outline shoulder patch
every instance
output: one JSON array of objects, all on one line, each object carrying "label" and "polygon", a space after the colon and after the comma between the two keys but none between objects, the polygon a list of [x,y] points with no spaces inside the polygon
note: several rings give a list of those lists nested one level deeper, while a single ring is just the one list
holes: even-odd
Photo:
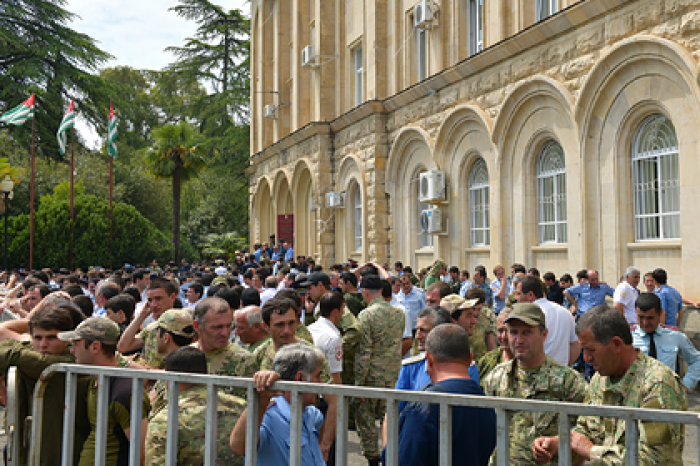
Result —
[{"label": "shoulder patch", "polygon": [[425,359],[425,353],[424,353],[419,354],[419,355],[407,358],[402,360],[402,366],[403,366],[419,362]]}]

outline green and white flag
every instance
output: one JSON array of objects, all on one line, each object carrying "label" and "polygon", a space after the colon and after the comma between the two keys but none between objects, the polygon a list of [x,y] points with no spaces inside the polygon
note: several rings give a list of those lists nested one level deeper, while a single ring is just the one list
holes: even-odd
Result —
[{"label": "green and white flag", "polygon": [[114,111],[112,102],[110,100],[110,108],[108,126],[108,153],[116,159],[118,158],[116,139],[118,134],[116,117]]},{"label": "green and white flag", "polygon": [[13,124],[19,126],[23,124],[34,117],[34,103],[35,97],[33,93],[26,101],[9,111],[1,115],[0,116],[0,123]]},{"label": "green and white flag", "polygon": [[65,151],[67,140],[67,136],[68,130],[74,127],[75,121],[74,103],[72,99],[70,106],[68,110],[64,116],[59,128],[57,135],[57,138],[61,155],[65,155]]}]

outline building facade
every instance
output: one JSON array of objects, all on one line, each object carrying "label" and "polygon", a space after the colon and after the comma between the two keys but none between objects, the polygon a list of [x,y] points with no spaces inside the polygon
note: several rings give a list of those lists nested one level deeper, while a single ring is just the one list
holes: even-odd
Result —
[{"label": "building facade", "polygon": [[[355,259],[426,266],[438,257],[464,268],[519,262],[558,274],[596,267],[608,283],[615,284],[626,267],[633,264],[644,272],[660,266],[668,269],[670,282],[689,295],[700,294],[700,285],[693,268],[700,253],[700,234],[696,234],[700,185],[698,133],[700,129],[700,6],[693,0],[448,0],[417,2],[412,0],[252,0],[250,218],[251,242],[266,241],[270,234],[281,234],[294,241],[296,254],[311,255],[325,265]],[[423,172],[441,170],[446,180],[446,199],[438,204],[419,200]],[[443,217],[439,233],[421,233],[421,215],[436,206]],[[333,207],[327,193],[343,196],[343,207]]]}]

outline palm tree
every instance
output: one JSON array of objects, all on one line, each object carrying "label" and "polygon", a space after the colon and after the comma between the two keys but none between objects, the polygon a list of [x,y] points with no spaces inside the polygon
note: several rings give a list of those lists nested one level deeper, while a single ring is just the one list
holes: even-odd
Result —
[{"label": "palm tree", "polygon": [[149,150],[146,160],[150,165],[149,174],[155,178],[166,179],[172,178],[173,202],[173,229],[174,259],[175,263],[180,263],[180,199],[182,183],[198,176],[201,171],[206,167],[206,161],[204,157],[197,149],[196,143],[201,140],[201,136],[191,124],[183,121],[177,124],[166,124],[153,129],[152,134],[155,144]]}]

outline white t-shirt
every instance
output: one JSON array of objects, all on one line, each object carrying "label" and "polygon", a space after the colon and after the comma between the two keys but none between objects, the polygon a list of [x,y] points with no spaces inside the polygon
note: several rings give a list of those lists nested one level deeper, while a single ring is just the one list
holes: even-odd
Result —
[{"label": "white t-shirt", "polygon": [[261,308],[265,303],[266,301],[272,298],[276,295],[277,291],[275,288],[266,288],[261,294],[260,292]]},{"label": "white t-shirt", "polygon": [[637,324],[637,320],[635,302],[640,293],[626,281],[622,281],[616,288],[613,297],[613,303],[622,303],[624,315],[629,324]]},{"label": "white t-shirt", "polygon": [[308,327],[308,329],[312,335],[314,341],[314,345],[324,354],[330,367],[331,373],[338,373],[342,372],[342,358],[343,354],[342,343],[342,336],[336,326],[330,320],[320,315],[319,319]]},{"label": "white t-shirt", "polygon": [[578,340],[575,330],[575,322],[571,313],[561,306],[544,298],[532,302],[540,307],[545,315],[545,323],[548,333],[544,343],[544,351],[546,355],[565,365],[569,366],[569,355],[570,343]]}]

